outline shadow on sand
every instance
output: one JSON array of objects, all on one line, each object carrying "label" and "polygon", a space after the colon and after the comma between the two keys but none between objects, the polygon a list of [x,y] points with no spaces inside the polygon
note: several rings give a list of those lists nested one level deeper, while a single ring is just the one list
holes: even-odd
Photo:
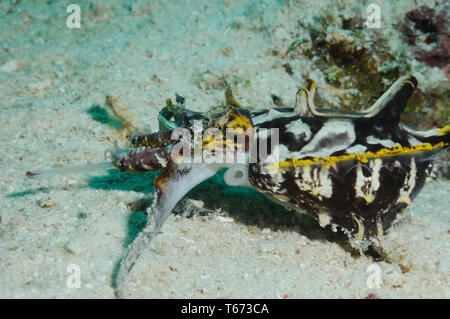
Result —
[{"label": "shadow on sand", "polygon": [[[194,215],[200,213],[204,215],[218,208],[225,212],[237,222],[262,229],[267,228],[273,231],[294,231],[314,241],[327,241],[336,243],[355,257],[359,256],[358,252],[350,246],[346,235],[339,231],[334,233],[329,227],[324,229],[320,227],[317,221],[310,216],[288,210],[267,198],[255,190],[244,187],[234,187],[226,185],[223,179],[224,169],[221,172],[203,182],[188,193],[185,198],[203,201],[205,212],[194,207]],[[152,204],[154,187],[153,182],[159,172],[139,173],[123,173],[116,170],[109,170],[106,175],[88,177],[88,182],[83,185],[73,185],[69,188],[63,187],[42,187],[9,194],[8,197],[21,197],[42,192],[47,193],[51,190],[64,188],[69,191],[74,188],[85,188],[107,190],[133,191],[148,194],[145,198],[137,201],[130,205],[130,214],[128,218],[127,234],[123,241],[123,246],[128,247],[139,233],[145,227],[147,220],[146,208]],[[174,209],[174,214],[182,214],[186,206],[186,200],[181,200]],[[120,259],[114,269],[112,283],[115,287],[115,282],[120,263]]]}]

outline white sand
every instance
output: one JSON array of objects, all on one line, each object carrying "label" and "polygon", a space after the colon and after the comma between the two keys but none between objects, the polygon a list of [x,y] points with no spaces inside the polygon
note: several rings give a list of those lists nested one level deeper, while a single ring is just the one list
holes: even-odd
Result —
[{"label": "white sand", "polygon": [[[160,1],[148,5],[141,1],[97,1],[91,9],[82,1],[82,29],[66,28],[65,2],[46,4],[43,0],[14,6],[9,2],[0,2],[0,142],[3,150],[0,159],[0,298],[113,298],[112,277],[135,227],[142,227],[144,201],[151,197],[151,175],[108,173],[89,178],[81,176],[58,176],[48,180],[28,180],[24,172],[59,165],[78,165],[103,161],[103,153],[117,139],[124,144],[118,131],[93,119],[89,111],[95,104],[104,107],[106,94],[120,94],[128,103],[136,125],[145,130],[156,130],[158,112],[167,97],[179,93],[197,110],[203,110],[223,100],[223,80],[233,84],[235,94],[244,106],[273,107],[271,93],[280,96],[287,105],[293,104],[296,87],[304,84],[308,76],[315,78],[319,85],[325,85],[321,70],[315,69],[312,61],[270,53],[275,49],[285,52],[295,36],[302,31],[297,21],[311,22],[315,15],[325,9],[334,10],[334,1],[313,1],[299,4],[271,1],[233,1],[207,3],[195,0],[187,4],[177,0],[168,8]],[[383,282],[380,288],[369,289],[366,284],[368,266],[374,262],[370,257],[352,256],[346,246],[344,237],[322,229],[311,218],[294,216],[260,197],[255,198],[239,189],[225,189],[219,178],[200,188],[192,197],[222,210],[187,217],[182,214],[171,216],[160,234],[133,269],[129,289],[129,297],[260,298],[363,298],[371,292],[383,298],[449,298],[450,228],[450,181],[440,180],[427,184],[402,221],[393,228],[385,243],[386,251],[409,266],[410,272],[402,274],[398,265],[379,262]],[[416,4],[402,1],[402,5],[383,9],[385,27],[376,32],[392,33],[392,50],[404,50],[397,42],[399,35],[390,25]],[[414,62],[413,67],[425,89],[440,85],[445,77],[440,70]],[[68,289],[66,285],[70,264],[79,265],[81,272],[81,288]],[[339,10],[365,10],[351,1],[340,1]],[[324,101],[336,101],[332,95],[324,90],[318,92]],[[293,68],[293,76],[287,74],[283,66],[288,61]],[[192,203],[185,201],[177,209],[179,214]],[[223,204],[217,201],[224,193]]]}]

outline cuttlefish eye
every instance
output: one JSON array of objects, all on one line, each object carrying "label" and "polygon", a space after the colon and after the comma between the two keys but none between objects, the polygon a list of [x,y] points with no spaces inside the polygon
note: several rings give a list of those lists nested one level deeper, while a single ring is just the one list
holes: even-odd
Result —
[{"label": "cuttlefish eye", "polygon": [[122,158],[119,163],[118,167],[120,171],[125,171],[127,167],[125,162],[125,158]]}]

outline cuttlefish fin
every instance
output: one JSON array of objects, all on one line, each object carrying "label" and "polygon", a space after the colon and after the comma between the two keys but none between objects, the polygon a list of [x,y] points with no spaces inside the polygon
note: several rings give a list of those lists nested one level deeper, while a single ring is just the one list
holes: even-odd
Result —
[{"label": "cuttlefish fin", "polygon": [[222,167],[216,166],[209,164],[182,164],[184,165],[170,167],[163,171],[156,179],[154,183],[155,187],[155,197],[152,206],[147,209],[148,217],[148,221],[146,227],[142,230],[129,247],[125,255],[122,259],[116,279],[117,294],[120,296],[124,295],[125,284],[131,270],[144,250],[150,242],[159,232],[162,226],[177,203],[181,199],[194,187],[203,181],[217,173]]}]

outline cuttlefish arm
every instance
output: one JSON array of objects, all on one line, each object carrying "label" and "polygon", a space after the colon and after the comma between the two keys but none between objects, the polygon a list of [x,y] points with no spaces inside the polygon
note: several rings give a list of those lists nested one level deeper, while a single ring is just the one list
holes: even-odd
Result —
[{"label": "cuttlefish arm", "polygon": [[125,290],[124,287],[130,272],[139,257],[150,242],[158,233],[174,207],[190,190],[203,181],[217,173],[222,167],[209,164],[182,164],[184,165],[167,167],[156,179],[154,183],[155,189],[155,197],[152,206],[147,209],[148,221],[146,226],[135,239],[128,249],[120,264],[119,271],[116,279],[117,295],[122,296]]}]

